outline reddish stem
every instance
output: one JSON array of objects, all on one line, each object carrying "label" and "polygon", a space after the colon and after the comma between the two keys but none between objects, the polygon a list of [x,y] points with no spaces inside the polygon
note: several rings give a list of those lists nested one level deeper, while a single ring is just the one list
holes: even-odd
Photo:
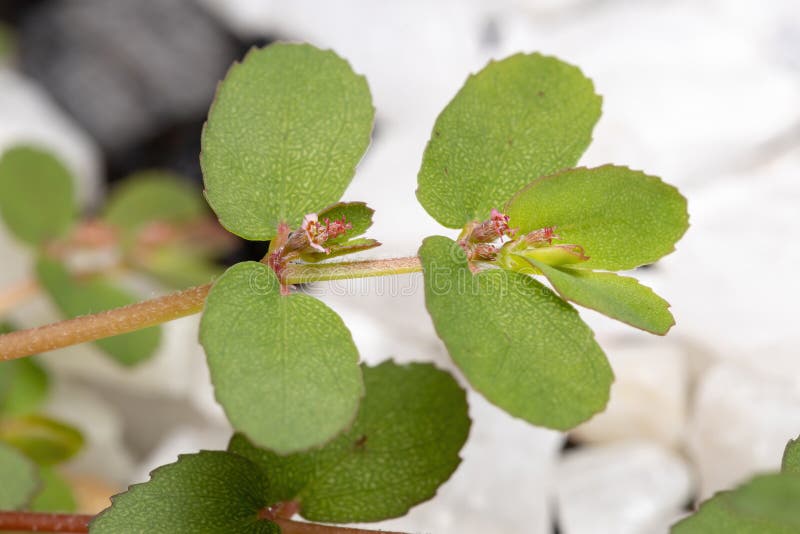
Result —
[{"label": "reddish stem", "polygon": [[[0,511],[0,531],[52,532],[67,533],[84,533],[88,532],[89,523],[93,516],[76,514],[55,514],[32,512]],[[386,534],[403,534],[398,532],[369,530],[300,522],[278,517],[271,520],[279,525],[283,534],[375,534],[379,532]]]},{"label": "reddish stem", "polygon": [[77,533],[83,533],[88,532],[88,525],[93,516],[89,515],[36,513],[30,512],[0,511],[0,531],[19,531]]}]

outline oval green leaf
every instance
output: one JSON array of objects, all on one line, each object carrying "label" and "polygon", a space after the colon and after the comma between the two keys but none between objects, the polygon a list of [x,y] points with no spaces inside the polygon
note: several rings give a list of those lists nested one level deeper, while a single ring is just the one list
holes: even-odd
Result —
[{"label": "oval green leaf", "polygon": [[281,295],[278,279],[270,268],[258,262],[243,262],[228,269],[215,283],[207,299],[200,327],[200,340],[206,352],[216,396],[234,428],[248,436],[257,444],[283,454],[306,449],[327,442],[351,423],[355,417],[364,387],[358,362],[359,356],[349,331],[337,314],[317,299],[301,294]]},{"label": "oval green leaf", "polygon": [[356,166],[368,147],[374,116],[370,93],[365,78],[355,74],[348,63],[331,51],[320,50],[310,45],[280,43],[250,51],[242,62],[234,65],[220,85],[203,133],[201,159],[207,199],[224,227],[243,238],[254,240],[268,240],[275,236],[277,225],[282,222],[297,228],[305,214],[318,211],[339,199],[354,175]]},{"label": "oval green leaf", "polygon": [[480,72],[469,77],[463,87],[437,118],[430,140],[426,148],[418,178],[417,198],[430,215],[446,227],[459,228],[469,221],[488,218],[491,208],[499,208],[520,188],[533,179],[575,165],[591,141],[592,131],[601,111],[601,98],[595,94],[592,82],[577,68],[555,58],[534,53],[514,55],[498,62],[492,61]]},{"label": "oval green leaf", "polygon": [[72,176],[60,161],[48,152],[30,147],[15,147],[5,152],[0,160],[0,216],[14,235],[21,240],[33,245],[38,245],[48,240],[62,236],[71,228],[78,210],[75,203]]},{"label": "oval green leaf", "polygon": [[797,534],[800,530],[800,476],[786,474],[760,475],[735,490],[720,492],[702,504],[697,512],[674,525],[671,530],[671,534]]},{"label": "oval green leaf", "polygon": [[45,416],[34,414],[14,418],[6,418],[0,421],[0,440],[13,445],[33,460],[38,464],[53,464],[62,462],[74,456],[83,446],[83,438],[80,431],[70,426]]},{"label": "oval green leaf", "polygon": [[669,303],[657,295],[652,289],[639,283],[636,279],[606,272],[597,272],[566,267],[559,268],[528,258],[524,258],[544,274],[558,293],[565,299],[641,329],[659,335],[665,335],[675,323],[673,316],[669,311]]},{"label": "oval green leaf", "polygon": [[530,276],[499,269],[488,269],[473,276],[462,248],[448,238],[435,236],[425,239],[419,253],[424,270],[426,304],[439,337],[443,340],[451,356],[473,386],[490,401],[511,414],[534,424],[562,430],[569,429],[604,409],[608,399],[613,376],[609,365],[593,334],[571,306]]},{"label": "oval green leaf", "polygon": [[559,238],[555,242],[582,245],[590,259],[578,267],[589,269],[623,270],[654,262],[674,250],[674,246],[688,228],[687,200],[674,187],[663,182],[660,178],[619,166],[607,165],[595,168],[577,168],[537,179],[518,192],[507,204],[506,213],[510,218],[509,225],[524,233],[554,225]]},{"label": "oval green leaf", "polygon": [[[36,265],[36,271],[38,280],[60,310],[69,318],[103,311],[136,303],[139,299],[114,284],[100,275],[81,277],[73,277],[61,263],[47,258],[40,258]],[[132,366],[150,358],[158,347],[161,339],[161,331],[159,327],[150,327],[129,333],[98,340],[94,343],[119,363],[126,366]]]},{"label": "oval green leaf", "polygon": [[90,521],[90,534],[116,534],[124,532],[136,532],[158,534],[234,533],[249,534],[280,534],[280,528],[269,520],[259,518],[259,512],[266,504],[263,497],[268,490],[268,482],[259,469],[245,458],[222,451],[202,451],[195,454],[181,455],[176,463],[163,466],[153,471],[149,481],[131,486],[127,491],[112,497],[112,505]]},{"label": "oval green leaf", "polygon": [[12,510],[24,508],[31,500],[39,489],[40,480],[38,474],[38,470],[34,463],[14,448],[0,442],[0,509]]},{"label": "oval green leaf", "polygon": [[352,428],[321,449],[285,456],[257,448],[240,434],[234,435],[228,450],[247,457],[260,466],[271,482],[268,503],[296,501],[305,519],[327,522],[370,522],[403,515],[413,506],[434,496],[438,487],[448,479],[460,463],[459,452],[466,440],[470,425],[465,393],[450,375],[429,364],[398,365],[392,362],[385,362],[378,367],[363,367],[366,393],[357,418]]}]

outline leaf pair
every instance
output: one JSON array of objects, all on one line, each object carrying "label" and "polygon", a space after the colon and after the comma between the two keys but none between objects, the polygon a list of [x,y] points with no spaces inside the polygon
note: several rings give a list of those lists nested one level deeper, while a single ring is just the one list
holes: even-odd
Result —
[{"label": "leaf pair", "polygon": [[[601,98],[595,94],[592,82],[574,67],[548,56],[519,54],[493,63],[471,77],[437,119],[419,171],[418,199],[429,214],[446,227],[459,228],[487,218],[491,210],[503,205],[509,227],[517,229],[513,239],[497,250],[497,264],[525,273],[543,274],[561,297],[654,333],[663,334],[675,323],[665,301],[633,279],[591,270],[626,270],[654,261],[671,251],[688,226],[685,198],[658,178],[617,166],[572,169],[589,143],[594,125],[600,115]],[[426,281],[426,302],[439,335],[471,383],[495,404],[533,423],[561,429],[571,428],[604,408],[613,376],[592,334],[569,305],[525,274],[491,269],[475,274],[460,246],[444,237],[428,238],[420,250]],[[589,260],[565,266],[547,256],[561,245],[579,245]],[[554,232],[551,249],[528,247],[524,238],[543,230]]]},{"label": "leaf pair", "polygon": [[227,452],[211,451],[181,456],[178,462],[155,470],[149,482],[133,486],[127,492],[112,498],[112,506],[91,522],[90,533],[128,531],[169,532],[278,532],[276,525],[259,514],[266,506],[291,501],[297,503],[305,519],[329,522],[351,522],[374,521],[402,515],[412,506],[432,497],[440,484],[447,480],[460,462],[459,451],[465,442],[470,424],[465,394],[450,375],[427,364],[398,365],[388,362],[373,368],[364,367],[366,394],[357,418],[351,429],[320,449],[283,456],[256,447],[241,434],[234,435]]},{"label": "leaf pair", "polygon": [[[378,246],[379,242],[358,237],[372,224],[372,210],[362,203],[338,203],[370,141],[374,112],[366,80],[335,54],[308,45],[276,44],[260,50],[252,50],[241,63],[234,65],[220,85],[203,133],[201,162],[208,201],[224,227],[247,240],[270,240],[277,237],[278,226],[294,229],[303,244],[292,250],[292,258],[313,262]],[[336,313],[315,298],[300,294],[282,295],[279,281],[272,269],[260,263],[246,262],[233,266],[216,281],[207,299],[199,337],[206,352],[216,395],[235,429],[249,436],[255,443],[281,453],[303,450],[329,441],[352,423],[364,392],[358,353],[348,330]],[[315,242],[316,233],[331,220],[347,231]],[[316,214],[315,222],[304,218],[308,214]]]}]

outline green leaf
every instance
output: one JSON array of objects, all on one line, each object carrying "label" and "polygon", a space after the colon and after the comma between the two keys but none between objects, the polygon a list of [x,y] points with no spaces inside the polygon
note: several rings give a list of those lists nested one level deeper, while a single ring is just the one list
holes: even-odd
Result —
[{"label": "green leaf", "polygon": [[320,50],[310,45],[281,43],[250,51],[242,62],[234,65],[220,85],[203,133],[201,161],[208,201],[224,227],[249,240],[267,240],[275,237],[278,224],[283,222],[297,228],[305,214],[316,212],[339,199],[354,175],[355,168],[368,146],[374,115],[370,93],[365,79],[355,74],[348,63],[331,51]]},{"label": "green leaf", "polygon": [[[60,310],[69,318],[98,312],[135,303],[139,300],[128,292],[114,285],[102,276],[73,277],[61,263],[47,258],[40,258],[36,265],[38,280]],[[151,327],[129,333],[99,340],[94,343],[122,365],[131,366],[139,363],[151,357],[160,343],[161,331],[159,327]]]},{"label": "green leaf", "polygon": [[77,213],[74,197],[72,176],[59,160],[48,152],[30,147],[15,147],[5,152],[0,160],[0,214],[8,227],[19,239],[33,245],[38,245],[48,240],[62,236],[71,228]]},{"label": "green leaf", "polygon": [[74,513],[78,507],[72,489],[66,480],[57,472],[51,467],[40,467],[39,472],[43,484],[41,490],[36,495],[31,502],[29,507],[31,511],[39,512],[58,513]]},{"label": "green leaf", "polygon": [[143,271],[156,278],[161,282],[176,289],[181,289],[192,286],[206,284],[219,276],[224,272],[224,268],[211,261],[207,257],[188,247],[169,246],[154,250],[144,258],[140,259],[138,265]]},{"label": "green leaf", "polygon": [[258,513],[266,504],[263,497],[268,490],[268,482],[259,469],[245,458],[222,451],[202,451],[195,454],[181,455],[177,462],[160,467],[152,472],[149,481],[131,486],[127,491],[112,497],[112,505],[93,519],[88,530],[92,534],[112,534],[137,532],[154,534],[211,533],[280,534],[280,527],[265,519],[259,519]]},{"label": "green leaf", "polygon": [[309,520],[331,522],[361,522],[376,521],[405,514],[409,508],[434,496],[438,487],[450,477],[460,462],[459,452],[467,438],[470,425],[465,393],[450,375],[428,364],[397,365],[391,361],[373,368],[363,367],[366,394],[353,427],[320,450],[284,456],[256,448],[241,434],[234,435],[228,450],[247,457],[260,466],[271,482],[267,502],[298,501],[302,515]]},{"label": "green leaf", "polygon": [[336,238],[328,239],[325,243],[326,246],[343,243],[366,232],[373,225],[372,217],[375,211],[370,208],[363,202],[340,202],[327,207],[318,214],[318,220],[323,221],[326,219],[337,220],[345,218],[347,223],[351,224],[352,228]]},{"label": "green leaf", "polygon": [[178,224],[192,222],[203,216],[206,209],[201,195],[186,181],[174,174],[164,171],[151,170],[133,174],[113,189],[105,210],[104,218],[107,222],[118,227],[122,231],[125,238],[129,240],[145,226],[154,222]]},{"label": "green leaf", "polygon": [[200,340],[206,352],[216,396],[235,429],[246,434],[257,444],[283,454],[309,448],[329,441],[353,421],[364,388],[358,361],[359,357],[350,333],[337,314],[317,299],[301,294],[281,295],[277,278],[271,269],[257,262],[244,262],[231,267],[215,283],[207,299],[200,327]]},{"label": "green leaf", "polygon": [[14,418],[5,418],[0,421],[0,440],[12,445],[24,453],[38,464],[53,464],[62,462],[74,456],[83,446],[83,438],[80,431],[68,425],[41,415],[32,414]]},{"label": "green leaf", "polygon": [[329,253],[317,252],[302,254],[301,258],[305,261],[313,263],[337,257],[378,247],[382,244],[376,240],[368,238],[356,238],[340,244],[331,246]]},{"label": "green leaf", "polygon": [[565,299],[636,327],[662,336],[676,323],[669,309],[669,303],[660,297],[650,288],[640,284],[636,279],[605,272],[596,272],[566,267],[562,268],[553,267],[530,258],[524,258],[545,275],[559,294]]},{"label": "green leaf", "polygon": [[29,413],[37,409],[47,396],[49,385],[48,377],[42,367],[36,362],[29,358],[0,362],[0,411],[5,415],[19,415]]},{"label": "green leaf", "polygon": [[619,166],[607,165],[595,168],[577,168],[537,179],[521,190],[507,203],[506,212],[510,217],[509,225],[524,233],[555,225],[558,242],[581,245],[590,259],[579,266],[588,269],[623,270],[654,262],[674,250],[674,245],[688,229],[688,217],[686,199],[672,186],[662,182],[660,178]]},{"label": "green leaf", "polygon": [[571,306],[530,276],[494,268],[472,275],[462,248],[447,237],[435,236],[425,239],[419,253],[424,270],[426,304],[439,337],[443,340],[451,356],[473,386],[490,401],[511,414],[534,424],[562,430],[569,429],[605,408],[613,376],[610,367],[593,334]]},{"label": "green leaf", "polygon": [[800,475],[800,437],[789,441],[786,445],[782,460],[782,472]]},{"label": "green leaf", "polygon": [[[39,407],[46,397],[49,389],[49,380],[43,368],[32,357],[0,362],[0,412],[4,415],[19,415],[32,412]],[[7,325],[0,323],[0,334],[8,333],[14,331]]]},{"label": "green leaf", "polygon": [[672,534],[794,534],[800,531],[800,477],[783,474],[760,475],[735,490],[721,492],[703,503],[697,512],[674,525],[671,530]]},{"label": "green leaf", "polygon": [[36,466],[27,458],[10,446],[0,443],[0,509],[12,510],[24,508],[30,501],[38,490],[40,483]]},{"label": "green leaf", "polygon": [[534,53],[514,55],[498,62],[491,61],[479,74],[470,76],[463,87],[438,117],[424,155],[418,178],[417,198],[430,215],[446,227],[459,228],[471,220],[488,218],[491,208],[499,208],[520,188],[533,179],[575,165],[591,141],[592,130],[600,115],[601,98],[595,94],[592,82],[577,68],[554,58]]}]

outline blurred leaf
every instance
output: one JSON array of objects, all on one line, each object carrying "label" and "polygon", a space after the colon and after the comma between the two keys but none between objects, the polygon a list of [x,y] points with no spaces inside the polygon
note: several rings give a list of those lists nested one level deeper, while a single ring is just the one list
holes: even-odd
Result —
[{"label": "blurred leaf", "polygon": [[562,430],[572,428],[605,408],[613,376],[608,363],[593,334],[571,306],[530,276],[500,269],[488,269],[473,275],[461,246],[446,237],[435,236],[425,239],[419,253],[424,270],[426,304],[439,337],[443,340],[451,356],[473,386],[490,401],[511,414],[534,424]]},{"label": "blurred leaf", "polygon": [[[31,412],[37,409],[47,396],[49,385],[49,380],[45,371],[32,356],[27,358],[0,362],[0,414],[11,415],[19,415]],[[11,332],[15,329],[6,323],[0,323],[0,335]]]},{"label": "blurred leaf", "polygon": [[[113,284],[102,276],[81,277],[73,277],[61,263],[47,258],[40,258],[36,265],[36,271],[39,281],[58,307],[66,316],[71,317],[94,313],[138,302],[139,299]],[[158,347],[161,337],[160,327],[151,327],[129,333],[99,340],[94,343],[121,364],[131,366],[150,358]]]},{"label": "blurred leaf", "polygon": [[786,474],[771,474],[758,476],[734,490],[717,493],[714,497],[702,503],[698,511],[674,525],[670,532],[674,534],[797,534],[800,530],[800,477]]},{"label": "blurred leaf", "polygon": [[49,380],[43,368],[30,358],[0,362],[0,412],[4,415],[19,415],[29,413],[37,409],[47,396],[49,385]]},{"label": "blurred leaf", "polygon": [[27,458],[9,445],[0,443],[0,509],[11,510],[24,508],[30,501],[38,490],[40,484],[37,467]]},{"label": "blurred leaf", "polygon": [[653,262],[674,250],[674,246],[688,228],[688,217],[686,200],[675,187],[662,182],[660,178],[619,166],[606,165],[601,167],[573,169],[535,180],[517,193],[507,204],[506,212],[510,217],[509,226],[519,228],[520,234],[555,225],[559,242],[582,245],[590,259],[578,266],[587,269],[622,270]]},{"label": "blurred leaf", "polygon": [[114,188],[106,206],[104,217],[107,222],[119,228],[128,240],[148,224],[156,222],[175,223],[188,223],[201,218],[205,213],[205,206],[201,195],[188,183],[177,175],[164,171],[151,170],[133,174]]},{"label": "blurred leaf", "polygon": [[270,268],[258,262],[244,262],[231,267],[215,283],[207,299],[200,327],[200,341],[205,349],[216,396],[234,428],[245,434],[257,444],[283,454],[301,450],[327,442],[353,421],[364,390],[356,347],[349,332],[337,314],[317,299],[301,294],[281,295],[278,280]]},{"label": "blurred leaf", "polygon": [[327,207],[317,214],[320,221],[325,221],[325,219],[338,220],[345,218],[347,223],[351,224],[352,228],[338,237],[327,240],[325,244],[327,246],[343,243],[366,232],[373,223],[372,218],[374,210],[370,208],[363,202],[340,202]]},{"label": "blurred leaf", "polygon": [[176,463],[163,466],[153,471],[148,482],[133,485],[125,492],[112,497],[112,505],[93,519],[88,530],[92,534],[114,534],[136,532],[154,534],[236,533],[241,534],[280,534],[280,528],[270,521],[258,518],[259,510],[265,506],[264,496],[268,490],[268,482],[259,469],[245,458],[222,451],[202,451],[195,454],[180,455]]},{"label": "blurred leaf", "polygon": [[252,49],[241,63],[234,64],[219,87],[203,133],[201,158],[207,198],[223,226],[235,234],[249,240],[267,240],[274,237],[279,223],[284,221],[296,229],[305,214],[316,212],[339,199],[354,175],[356,166],[369,145],[374,113],[366,80],[353,72],[349,64],[331,51],[324,51],[307,44],[277,43],[262,49]]},{"label": "blurred leaf", "polygon": [[181,289],[192,286],[205,284],[220,276],[224,272],[224,268],[214,263],[201,254],[197,254],[189,248],[181,247],[163,247],[154,251],[142,260],[141,266],[146,272],[165,284],[176,289]]},{"label": "blurred leaf", "polygon": [[33,414],[12,418],[5,418],[0,421],[0,440],[12,445],[24,453],[38,464],[53,464],[62,462],[74,456],[83,446],[83,438],[80,431],[70,426],[45,416]]},{"label": "blurred leaf", "polygon": [[271,482],[267,501],[271,504],[291,500],[299,502],[301,514],[307,519],[328,522],[361,522],[376,521],[405,514],[411,507],[433,497],[438,487],[450,477],[460,462],[459,452],[466,440],[470,425],[465,393],[450,375],[428,364],[398,365],[392,362],[385,362],[375,368],[363,367],[366,392],[357,419],[350,429],[319,450],[283,456],[255,447],[242,434],[235,434],[228,449],[250,459],[260,466]]},{"label": "blurred leaf", "polygon": [[328,254],[320,252],[307,253],[302,255],[302,260],[313,263],[341,256],[375,248],[382,244],[374,239],[366,238],[356,238],[349,241],[344,242],[340,244],[331,246]]},{"label": "blurred leaf", "polygon": [[800,437],[789,441],[786,445],[782,460],[782,472],[800,475]]},{"label": "blurred leaf", "polygon": [[437,118],[425,152],[418,178],[417,198],[429,214],[445,227],[459,228],[469,221],[487,219],[492,208],[499,208],[521,187],[535,178],[575,165],[591,141],[592,130],[600,115],[601,98],[595,94],[592,82],[577,68],[555,58],[535,54],[515,54],[500,61],[492,61],[480,72],[469,77],[463,87]]},{"label": "blurred leaf", "polygon": [[43,485],[41,489],[32,500],[29,507],[31,511],[39,512],[58,513],[74,513],[78,507],[72,489],[66,480],[57,472],[51,467],[40,467],[39,472]]},{"label": "blurred leaf", "polygon": [[525,258],[545,275],[558,293],[565,299],[636,327],[662,336],[676,323],[669,309],[669,303],[660,297],[650,288],[640,284],[636,279],[605,272],[596,272],[565,267],[561,268],[553,267],[533,259]]},{"label": "blurred leaf", "polygon": [[50,239],[62,236],[70,229],[76,217],[77,211],[74,198],[72,174],[53,155],[48,152],[34,148],[21,146],[7,150],[0,159],[0,214],[8,227],[19,239],[33,245],[38,245]]}]

